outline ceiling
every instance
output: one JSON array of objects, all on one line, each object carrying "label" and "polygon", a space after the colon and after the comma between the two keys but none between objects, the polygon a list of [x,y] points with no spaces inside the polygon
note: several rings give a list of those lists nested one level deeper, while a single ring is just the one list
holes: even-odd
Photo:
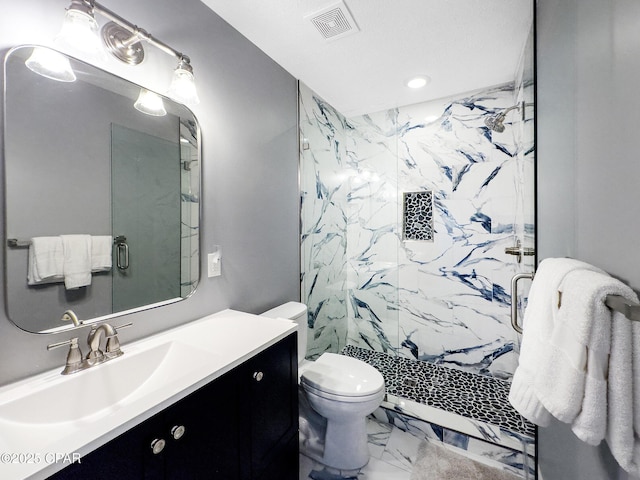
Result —
[{"label": "ceiling", "polygon": [[[356,25],[351,34],[325,39],[313,23],[304,17],[337,3],[336,0],[200,0],[294,76],[348,117],[450,96],[512,81],[532,23],[534,0],[346,0],[338,6],[350,13]],[[422,89],[412,90],[405,85],[406,81],[417,75],[430,76],[430,83]]]}]

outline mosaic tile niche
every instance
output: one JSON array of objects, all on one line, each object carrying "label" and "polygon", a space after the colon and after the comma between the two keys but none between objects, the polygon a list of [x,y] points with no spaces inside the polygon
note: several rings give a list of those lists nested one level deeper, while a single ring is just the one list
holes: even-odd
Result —
[{"label": "mosaic tile niche", "polygon": [[429,191],[423,192],[405,192],[403,195],[403,238],[406,240],[429,241],[433,241],[433,193]]}]

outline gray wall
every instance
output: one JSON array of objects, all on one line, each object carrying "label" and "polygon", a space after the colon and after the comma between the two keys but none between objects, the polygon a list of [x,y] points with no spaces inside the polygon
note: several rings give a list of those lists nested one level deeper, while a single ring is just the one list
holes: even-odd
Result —
[{"label": "gray wall", "polygon": [[[110,0],[106,6],[191,57],[202,103],[191,108],[201,123],[203,150],[202,235],[201,282],[195,294],[184,302],[132,315],[120,321],[134,321],[134,327],[124,330],[120,336],[124,343],[227,308],[259,313],[281,302],[299,299],[299,287],[297,99],[296,80],[210,10],[197,0],[174,1],[170,0]],[[45,345],[70,338],[71,334],[44,335],[26,334],[7,320],[4,295],[0,317],[0,384],[64,364],[65,348],[48,352]],[[18,2],[0,1],[0,50],[3,54],[12,46],[28,43],[50,45],[59,30],[68,2],[64,0],[25,0]],[[148,45],[145,64],[132,68],[109,58],[97,65],[133,82],[162,93],[167,90],[176,60]],[[222,245],[222,276],[209,279],[206,275],[206,255],[214,245]],[[87,332],[79,333],[82,343]],[[3,222],[1,230],[4,239],[5,227]],[[4,256],[0,265],[4,269]]]},{"label": "gray wall", "polygon": [[[638,131],[640,124],[640,110],[636,107],[640,81],[640,38],[637,27],[640,23],[640,3],[635,0],[537,0],[537,53],[538,185],[537,218],[538,260],[554,256],[572,256],[599,266],[636,289],[640,289],[640,257],[637,246],[640,239],[638,185],[640,178],[640,163],[637,157]],[[578,441],[567,426],[556,423],[550,427],[539,429],[539,463],[544,480],[585,480],[626,479],[627,475],[617,466],[605,444],[594,448]]]}]

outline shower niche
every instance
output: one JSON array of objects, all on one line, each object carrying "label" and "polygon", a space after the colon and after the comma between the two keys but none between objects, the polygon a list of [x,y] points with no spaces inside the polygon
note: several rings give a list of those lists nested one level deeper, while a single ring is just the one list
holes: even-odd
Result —
[{"label": "shower niche", "polygon": [[403,237],[405,240],[428,241],[433,241],[434,232],[433,229],[433,192],[429,191],[422,191],[418,192],[403,192],[403,210],[402,214],[403,218]]}]

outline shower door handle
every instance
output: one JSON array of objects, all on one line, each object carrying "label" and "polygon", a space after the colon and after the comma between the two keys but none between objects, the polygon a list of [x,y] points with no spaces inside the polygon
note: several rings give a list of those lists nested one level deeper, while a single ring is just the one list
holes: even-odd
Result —
[{"label": "shower door handle", "polygon": [[513,329],[518,333],[523,333],[523,330],[518,323],[518,301],[517,284],[519,280],[524,279],[529,279],[533,280],[534,276],[534,273],[522,273],[516,275],[512,277],[511,282],[511,324]]},{"label": "shower door handle", "polygon": [[129,267],[129,248],[125,236],[117,236],[114,241],[116,248],[116,262],[117,268],[121,271],[127,270]]}]

